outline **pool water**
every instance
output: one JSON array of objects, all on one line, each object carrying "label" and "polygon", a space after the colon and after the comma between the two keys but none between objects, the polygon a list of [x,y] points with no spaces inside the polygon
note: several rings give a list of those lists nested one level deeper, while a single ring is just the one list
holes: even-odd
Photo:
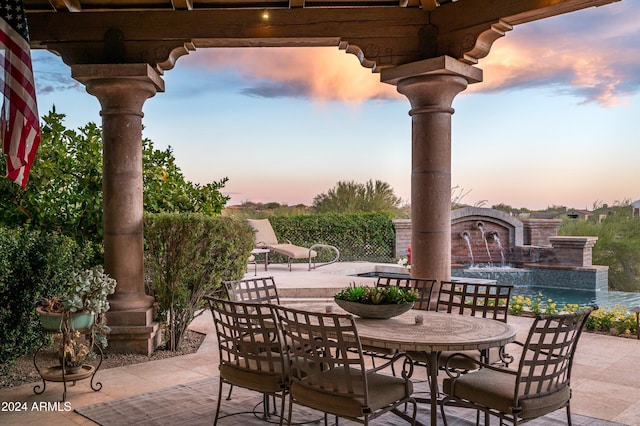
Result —
[{"label": "pool water", "polygon": [[[540,298],[544,303],[550,298],[559,307],[565,304],[577,304],[581,306],[590,305],[596,305],[602,308],[611,308],[617,305],[624,306],[629,309],[640,305],[640,293],[632,292],[606,291],[595,291],[572,289],[567,289],[532,286],[515,286],[512,292],[513,296],[523,295],[534,300]],[[355,275],[363,277],[377,277],[381,275],[391,276],[401,278],[405,278],[409,276],[401,273],[390,273],[368,272]]]},{"label": "pool water", "polygon": [[612,291],[594,291],[536,287],[514,287],[511,295],[522,295],[533,300],[539,298],[545,302],[550,299],[559,306],[565,304],[592,305],[596,305],[602,308],[610,308],[616,305],[624,306],[629,309],[633,307],[640,306],[640,293]]}]

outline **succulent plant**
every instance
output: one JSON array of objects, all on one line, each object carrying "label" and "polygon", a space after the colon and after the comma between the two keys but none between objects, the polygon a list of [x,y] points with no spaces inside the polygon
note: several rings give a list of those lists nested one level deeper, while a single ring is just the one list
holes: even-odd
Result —
[{"label": "succulent plant", "polygon": [[374,287],[352,283],[352,285],[338,292],[334,297],[335,299],[367,304],[402,304],[415,302],[418,298],[418,291],[394,286],[382,287]]}]

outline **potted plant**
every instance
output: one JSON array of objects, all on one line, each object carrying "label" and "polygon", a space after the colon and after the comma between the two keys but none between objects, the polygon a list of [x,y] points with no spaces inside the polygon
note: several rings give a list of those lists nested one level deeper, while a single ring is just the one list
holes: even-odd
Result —
[{"label": "potted plant", "polygon": [[106,335],[110,331],[103,314],[109,310],[108,296],[115,292],[116,281],[106,274],[102,266],[99,265],[73,274],[67,292],[59,296],[41,300],[36,308],[43,330],[55,332],[71,332],[88,329],[95,335],[96,343],[100,344],[103,348],[107,346]]},{"label": "potted plant", "polygon": [[64,367],[66,374],[77,374],[82,370],[85,359],[89,356],[90,352],[89,345],[82,340],[83,338],[79,331],[75,330],[63,334],[63,340],[58,352],[58,356],[60,360],[60,364]]},{"label": "potted plant", "polygon": [[346,311],[364,318],[390,318],[401,314],[411,309],[418,298],[418,291],[394,286],[377,287],[373,287],[353,284],[334,295],[335,302]]}]

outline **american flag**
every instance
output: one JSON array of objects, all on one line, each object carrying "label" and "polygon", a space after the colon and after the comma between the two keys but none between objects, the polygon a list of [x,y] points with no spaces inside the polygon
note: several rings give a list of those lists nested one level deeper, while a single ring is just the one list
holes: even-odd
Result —
[{"label": "american flag", "polygon": [[40,141],[40,128],[30,53],[28,29],[22,0],[0,0],[0,62],[2,66],[0,73],[0,88],[2,88],[2,109],[0,113],[0,138],[2,142],[2,151],[7,157],[7,177],[25,188],[28,180],[28,176]]}]

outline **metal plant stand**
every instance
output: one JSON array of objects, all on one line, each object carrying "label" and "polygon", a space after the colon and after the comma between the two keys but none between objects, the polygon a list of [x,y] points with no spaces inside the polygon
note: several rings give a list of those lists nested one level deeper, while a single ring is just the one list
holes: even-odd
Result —
[{"label": "metal plant stand", "polygon": [[[42,380],[42,384],[35,385],[33,390],[36,395],[42,394],[46,389],[46,382],[62,382],[64,387],[62,401],[66,401],[67,385],[69,381],[74,387],[77,381],[91,378],[90,383],[91,389],[96,392],[102,390],[102,383],[95,380],[95,375],[99,369],[103,361],[104,354],[102,348],[97,344],[93,338],[88,338],[89,344],[89,349],[96,353],[97,366],[89,364],[82,364],[77,372],[68,372],[64,355],[61,360],[61,365],[52,365],[42,367],[38,365],[38,356],[46,347],[46,339],[43,338],[43,343],[36,351],[33,356],[34,365]],[[41,329],[43,336],[47,334],[61,336],[60,348],[63,348],[68,336],[69,330],[52,331]]]}]

